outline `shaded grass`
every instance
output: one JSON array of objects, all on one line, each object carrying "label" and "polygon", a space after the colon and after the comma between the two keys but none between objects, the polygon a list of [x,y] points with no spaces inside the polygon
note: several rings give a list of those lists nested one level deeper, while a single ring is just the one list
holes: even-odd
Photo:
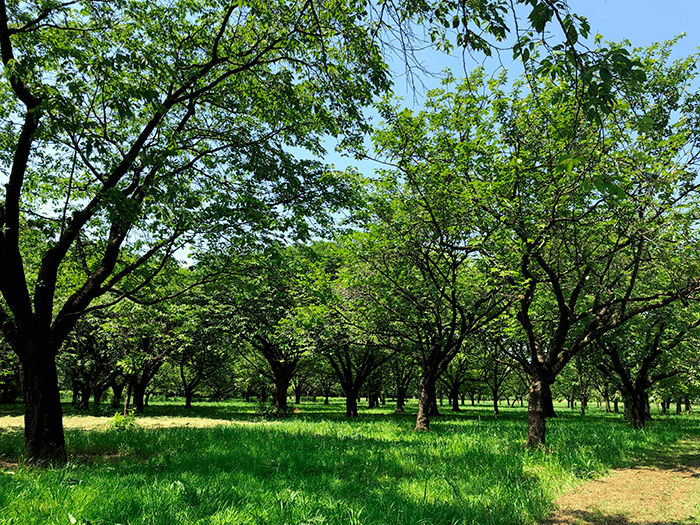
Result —
[{"label": "shaded grass", "polygon": [[[633,431],[620,418],[594,411],[584,418],[561,410],[560,418],[548,420],[548,450],[524,452],[525,410],[508,408],[495,418],[487,406],[470,408],[459,414],[447,413],[433,421],[431,433],[413,433],[414,415],[393,415],[388,408],[365,413],[357,420],[345,420],[341,405],[303,404],[297,415],[275,422],[261,420],[254,404],[236,403],[201,404],[188,412],[167,402],[150,407],[147,415],[227,418],[231,423],[210,428],[174,428],[90,431],[71,430],[66,433],[71,462],[64,468],[44,471],[21,468],[15,473],[0,473],[0,523],[72,523],[113,524],[309,524],[531,524],[543,520],[550,510],[553,497],[567,487],[616,467],[629,465],[655,450],[686,437],[700,434],[697,416],[658,418],[646,432]],[[22,439],[18,432],[0,434],[0,457],[11,458],[22,454]]]}]

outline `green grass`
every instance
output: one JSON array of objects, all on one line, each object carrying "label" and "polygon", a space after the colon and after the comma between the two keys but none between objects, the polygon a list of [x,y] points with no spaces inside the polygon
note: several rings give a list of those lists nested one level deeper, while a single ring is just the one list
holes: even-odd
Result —
[{"label": "green grass", "polygon": [[[232,402],[219,404],[201,403],[189,412],[170,402],[150,407],[145,415],[227,418],[232,423],[211,428],[174,428],[91,431],[71,430],[66,433],[71,460],[66,467],[52,470],[22,469],[0,473],[0,524],[248,524],[505,524],[511,525],[539,523],[549,512],[554,495],[580,481],[632,462],[683,438],[700,433],[697,415],[657,417],[646,432],[634,431],[619,417],[592,410],[585,418],[559,407],[560,418],[548,420],[548,451],[524,452],[525,410],[508,408],[495,418],[486,404],[454,415],[446,406],[442,416],[433,420],[431,433],[413,433],[414,415],[394,415],[389,408],[363,412],[358,420],[346,421],[341,404],[303,403],[300,412],[282,421],[263,421],[256,414],[257,405]],[[22,437],[17,433],[0,433],[0,457],[11,458],[22,454]]]}]

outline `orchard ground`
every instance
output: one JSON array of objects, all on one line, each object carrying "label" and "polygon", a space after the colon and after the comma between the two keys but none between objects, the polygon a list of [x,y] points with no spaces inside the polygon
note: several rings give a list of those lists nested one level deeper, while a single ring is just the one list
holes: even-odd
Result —
[{"label": "orchard ground", "polygon": [[332,400],[331,404],[302,402],[291,416],[281,420],[267,419],[260,404],[237,401],[197,404],[190,410],[181,409],[182,402],[155,402],[135,419],[136,426],[113,427],[114,418],[87,416],[64,404],[69,464],[61,469],[25,469],[22,459],[22,408],[18,405],[0,405],[0,524],[20,523],[93,524],[310,524],[314,523],[351,524],[572,524],[663,525],[700,523],[700,417],[696,413],[662,416],[657,411],[646,432],[632,430],[619,414],[607,414],[590,406],[586,417],[559,405],[558,418],[549,420],[547,450],[525,452],[525,408],[502,408],[500,416],[494,416],[489,405],[466,406],[457,414],[445,406],[428,433],[414,433],[415,401],[409,403],[407,415],[394,414],[391,406],[361,412],[356,420],[346,420],[342,400]]}]

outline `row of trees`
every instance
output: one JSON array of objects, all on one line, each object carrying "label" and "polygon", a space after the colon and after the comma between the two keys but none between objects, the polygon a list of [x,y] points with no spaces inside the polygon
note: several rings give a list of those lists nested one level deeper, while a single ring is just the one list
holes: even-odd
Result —
[{"label": "row of trees", "polygon": [[[62,389],[72,390],[74,406],[100,414],[111,414],[127,405],[142,413],[150,395],[183,397],[185,408],[191,407],[194,396],[220,401],[235,396],[272,404],[279,416],[286,411],[290,392],[298,405],[303,395],[315,399],[342,396],[350,408],[346,415],[356,417],[360,394],[368,399],[370,408],[390,398],[396,403],[396,412],[404,412],[406,399],[416,397],[419,377],[417,363],[410,353],[398,350],[376,366],[367,367],[363,354],[348,352],[348,348],[319,352],[312,349],[302,354],[289,375],[282,379],[291,387],[283,393],[275,384],[274,363],[243,341],[238,346],[225,336],[217,340],[183,337],[191,328],[191,316],[185,321],[170,316],[170,336],[158,339],[152,346],[138,345],[151,331],[157,312],[151,311],[148,320],[141,319],[141,326],[134,323],[137,312],[122,312],[108,321],[97,316],[83,320],[65,348],[59,363],[59,378]],[[498,349],[498,340],[488,341],[480,337],[465,341],[461,352],[439,379],[431,414],[436,415],[445,400],[457,412],[464,403],[491,399],[495,415],[499,413],[499,403],[522,406],[529,387],[528,377],[516,361]],[[585,415],[588,403],[594,401],[608,411],[618,411],[618,402],[622,401],[627,412],[631,404],[623,378],[612,372],[604,357],[593,352],[577,357],[552,386],[553,397],[566,401],[573,410],[576,406]],[[700,396],[700,389],[688,374],[679,374],[662,380],[647,392],[667,411],[675,401],[677,411],[690,409],[690,401]],[[5,366],[6,373],[1,385],[5,402],[14,402],[19,392],[19,368],[16,363]],[[670,376],[680,370],[666,363],[655,363],[656,375]],[[625,373],[639,373],[640,363],[625,363]],[[217,326],[217,333],[228,333],[229,324]],[[105,408],[105,389],[110,392],[110,405]],[[9,360],[12,354],[6,348],[2,355]]]},{"label": "row of trees", "polygon": [[[434,94],[425,113],[417,116],[383,105],[387,127],[376,135],[378,155],[394,166],[359,195],[353,177],[289,153],[299,147],[321,159],[325,137],[337,137],[341,146],[359,152],[368,126],[362,111],[392,87],[385,55],[395,49],[411,67],[414,24],[423,24],[435,45],[491,52],[493,42],[505,39],[512,5],[500,0],[406,2],[349,0],[117,2],[0,2],[0,59],[3,71],[0,109],[4,190],[0,214],[0,326],[22,369],[28,463],[66,461],[56,363],[81,317],[128,299],[144,304],[164,299],[196,284],[180,276],[173,256],[188,245],[201,263],[200,284],[225,274],[236,275],[237,256],[279,238],[303,239],[332,226],[334,211],[364,200],[371,204],[357,218],[358,234],[338,242],[368,248],[343,255],[338,274],[365,275],[370,281],[347,287],[353,310],[366,313],[376,329],[348,328],[349,333],[328,333],[303,308],[268,338],[256,328],[256,311],[241,319],[237,336],[274,361],[276,345],[305,347],[323,340],[366,348],[391,348],[386,341],[397,338],[416,355],[421,369],[419,428],[426,428],[435,383],[458,353],[466,337],[492,326],[519,298],[517,318],[529,352],[518,356],[533,379],[529,445],[543,441],[549,386],[571,358],[594,340],[638,316],[693,298],[693,281],[666,260],[655,277],[646,272],[647,261],[682,257],[694,234],[687,205],[693,194],[692,163],[678,164],[682,150],[695,139],[694,97],[679,98],[688,67],[673,72],[634,60],[617,46],[587,48],[579,43],[591,30],[585,20],[569,12],[564,0],[518,0],[530,8],[528,28],[516,35],[513,51],[529,68],[533,94],[506,98],[497,84],[488,96],[478,93],[479,74],[452,93]],[[561,231],[576,239],[593,220],[602,241],[593,247],[561,240]],[[564,42],[537,47],[552,21],[563,30]],[[158,348],[160,332],[131,339],[131,348]],[[540,322],[553,307],[558,313],[554,339]],[[559,255],[572,270],[555,278]],[[237,286],[252,286],[252,275],[238,275]],[[685,114],[680,125],[669,120],[676,110]],[[551,307],[539,296],[551,289]]]}]

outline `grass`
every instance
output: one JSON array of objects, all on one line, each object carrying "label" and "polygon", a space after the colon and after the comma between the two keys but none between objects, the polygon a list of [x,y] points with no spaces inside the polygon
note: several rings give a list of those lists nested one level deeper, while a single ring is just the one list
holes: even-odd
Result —
[{"label": "grass", "polygon": [[[263,421],[256,413],[257,405],[238,402],[202,403],[187,411],[172,403],[160,403],[148,408],[146,416],[224,419],[231,422],[208,428],[181,427],[90,430],[66,430],[70,463],[61,469],[41,470],[22,468],[0,472],[0,524],[255,524],[426,524],[530,524],[542,521],[550,510],[554,496],[577,482],[649,456],[655,450],[699,433],[698,416],[657,417],[646,432],[633,431],[621,418],[593,410],[585,418],[560,408],[560,417],[548,421],[548,451],[524,452],[525,416],[523,409],[505,409],[495,418],[486,404],[454,414],[445,407],[443,416],[433,420],[430,433],[413,433],[414,415],[394,415],[389,408],[363,412],[357,420],[345,420],[342,404],[304,403],[292,417],[279,421]],[[22,455],[22,437],[17,431],[0,433],[0,458],[11,459]],[[6,412],[0,405],[0,416],[12,413],[12,406]]]}]

